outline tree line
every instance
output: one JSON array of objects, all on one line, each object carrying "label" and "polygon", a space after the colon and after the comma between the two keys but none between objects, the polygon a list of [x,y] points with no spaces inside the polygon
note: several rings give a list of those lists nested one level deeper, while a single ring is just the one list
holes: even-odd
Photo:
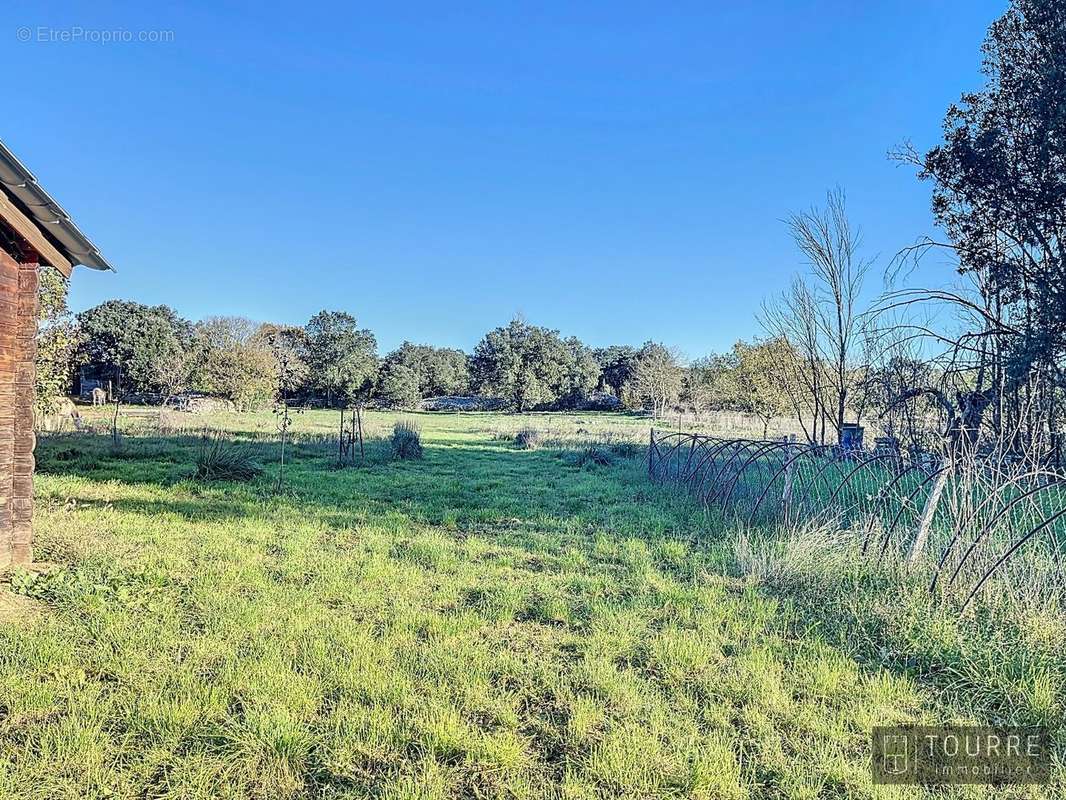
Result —
[{"label": "tree line", "polygon": [[213,317],[191,323],[166,305],[149,306],[127,300],[111,300],[73,316],[66,309],[63,283],[49,279],[42,293],[42,317],[38,391],[42,401],[70,392],[83,366],[111,387],[112,394],[154,396],[161,402],[190,392],[225,399],[241,410],[264,407],[283,397],[288,401],[348,408],[372,403],[389,408],[414,409],[428,397],[480,395],[497,399],[514,411],[584,408],[648,410],[660,415],[681,405],[697,413],[727,409],[751,413],[766,423],[788,410],[771,376],[783,342],[739,343],[725,356],[708,356],[686,365],[678,350],[656,342],[593,348],[574,338],[518,318],[487,333],[469,355],[458,349],[406,342],[379,358],[376,336],[348,312],[323,310],[302,326],[255,322],[239,317]]},{"label": "tree line", "polygon": [[192,392],[229,400],[239,409],[262,407],[281,397],[339,407],[374,401],[387,407],[414,408],[426,397],[478,394],[498,397],[515,409],[576,407],[601,390],[634,398],[635,377],[649,372],[647,364],[661,346],[621,347],[593,350],[574,338],[518,319],[487,333],[471,355],[456,349],[407,342],[380,358],[376,336],[348,312],[324,309],[301,326],[254,322],[241,317],[213,317],[191,323],[166,305],[150,306],[126,300],[110,300],[73,316],[67,309],[63,281],[49,271],[42,283],[37,392],[42,401],[70,393],[79,374],[91,374],[107,385],[112,395],[152,395],[164,400]]},{"label": "tree line", "polygon": [[[838,442],[846,426],[870,421],[912,450],[982,445],[1060,460],[1066,393],[1066,101],[1066,6],[1056,0],[1015,0],[991,27],[983,47],[985,85],[949,107],[943,122],[943,142],[923,153],[908,143],[891,154],[932,185],[932,211],[943,238],[924,238],[900,251],[884,271],[888,290],[869,298],[874,261],[864,254],[861,232],[848,216],[843,189],[829,192],[824,202],[785,220],[805,269],[758,313],[762,337],[686,364],[676,350],[657,342],[596,348],[518,318],[487,333],[471,353],[408,342],[379,359],[375,337],[346,312],[322,311],[301,327],[253,323],[234,317],[190,323],[165,306],[151,307],[112,300],[75,316],[66,311],[61,282],[43,281],[38,391],[45,397],[63,392],[78,365],[90,365],[127,390],[171,395],[190,390],[227,398],[244,409],[282,397],[320,399],[334,406],[373,402],[408,409],[427,397],[469,393],[499,397],[513,410],[581,407],[596,398],[661,414],[680,404],[696,412],[731,408],[757,416],[766,432],[773,417],[790,415],[809,443]],[[932,251],[954,257],[955,279],[943,288],[907,287],[915,264]]]}]

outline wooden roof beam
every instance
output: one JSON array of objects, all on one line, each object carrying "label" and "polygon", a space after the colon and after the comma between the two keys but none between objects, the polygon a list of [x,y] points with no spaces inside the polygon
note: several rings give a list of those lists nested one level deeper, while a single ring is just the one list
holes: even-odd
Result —
[{"label": "wooden roof beam", "polygon": [[51,242],[36,224],[29,219],[26,215],[13,204],[4,192],[0,191],[0,216],[42,256],[48,264],[58,269],[64,276],[69,278],[72,270],[72,264]]}]

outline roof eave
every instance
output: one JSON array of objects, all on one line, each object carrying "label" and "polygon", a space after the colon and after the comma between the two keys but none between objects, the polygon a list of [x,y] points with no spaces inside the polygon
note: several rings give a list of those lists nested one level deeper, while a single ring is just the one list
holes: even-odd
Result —
[{"label": "roof eave", "polygon": [[80,230],[71,218],[37,181],[35,177],[0,140],[0,184],[8,195],[24,207],[32,221],[43,233],[56,243],[57,247],[67,256],[72,264],[79,264],[96,270],[115,271],[114,267],[104,258],[96,247]]}]

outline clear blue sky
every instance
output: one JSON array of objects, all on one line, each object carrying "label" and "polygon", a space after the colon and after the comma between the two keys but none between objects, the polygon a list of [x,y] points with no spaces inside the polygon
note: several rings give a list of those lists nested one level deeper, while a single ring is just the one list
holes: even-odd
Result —
[{"label": "clear blue sky", "polygon": [[[909,136],[921,148],[936,143],[946,105],[979,84],[979,46],[988,25],[1006,4],[981,0],[914,2],[473,3],[253,4],[28,4],[6,11],[0,62],[12,79],[1,135],[119,269],[118,275],[77,271],[70,296],[76,311],[113,297],[169,304],[191,319],[223,313],[300,324],[322,307],[349,310],[376,332],[383,352],[406,339],[470,349],[483,333],[517,314],[598,345],[661,340],[694,357],[757,333],[753,312],[801,266],[780,220],[840,184],[881,266],[902,246],[931,231],[928,187],[886,159],[886,151]],[[46,41],[83,31],[173,31],[171,42]]]}]

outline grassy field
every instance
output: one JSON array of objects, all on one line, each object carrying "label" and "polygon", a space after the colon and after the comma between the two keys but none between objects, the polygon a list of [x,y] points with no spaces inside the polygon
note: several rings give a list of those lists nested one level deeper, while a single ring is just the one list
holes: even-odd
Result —
[{"label": "grassy field", "polygon": [[[105,435],[58,435],[41,442],[36,557],[54,566],[40,575],[15,573],[0,630],[0,798],[632,797],[765,798],[915,797],[918,789],[872,786],[869,762],[870,726],[917,720],[1046,723],[1063,743],[1066,630],[1061,613],[984,608],[963,624],[930,608],[919,589],[863,565],[815,534],[770,535],[732,529],[687,499],[647,482],[637,443],[647,439],[646,418],[603,415],[417,414],[426,454],[422,461],[392,461],[382,440],[397,416],[370,413],[368,462],[338,469],[330,439],[336,414],[308,411],[295,418],[296,443],[284,490],[275,492],[274,420],[268,413],[211,419],[248,439],[268,471],[252,482],[194,482],[195,426],[171,423],[169,435],[138,435],[133,421],[119,449]],[[1016,787],[995,797],[1058,797],[1066,790],[1060,763],[1052,787]],[[519,451],[512,434],[529,425],[541,430],[551,446]],[[582,458],[584,441],[597,440],[609,463]],[[991,793],[971,786],[949,796],[982,797]]]}]

